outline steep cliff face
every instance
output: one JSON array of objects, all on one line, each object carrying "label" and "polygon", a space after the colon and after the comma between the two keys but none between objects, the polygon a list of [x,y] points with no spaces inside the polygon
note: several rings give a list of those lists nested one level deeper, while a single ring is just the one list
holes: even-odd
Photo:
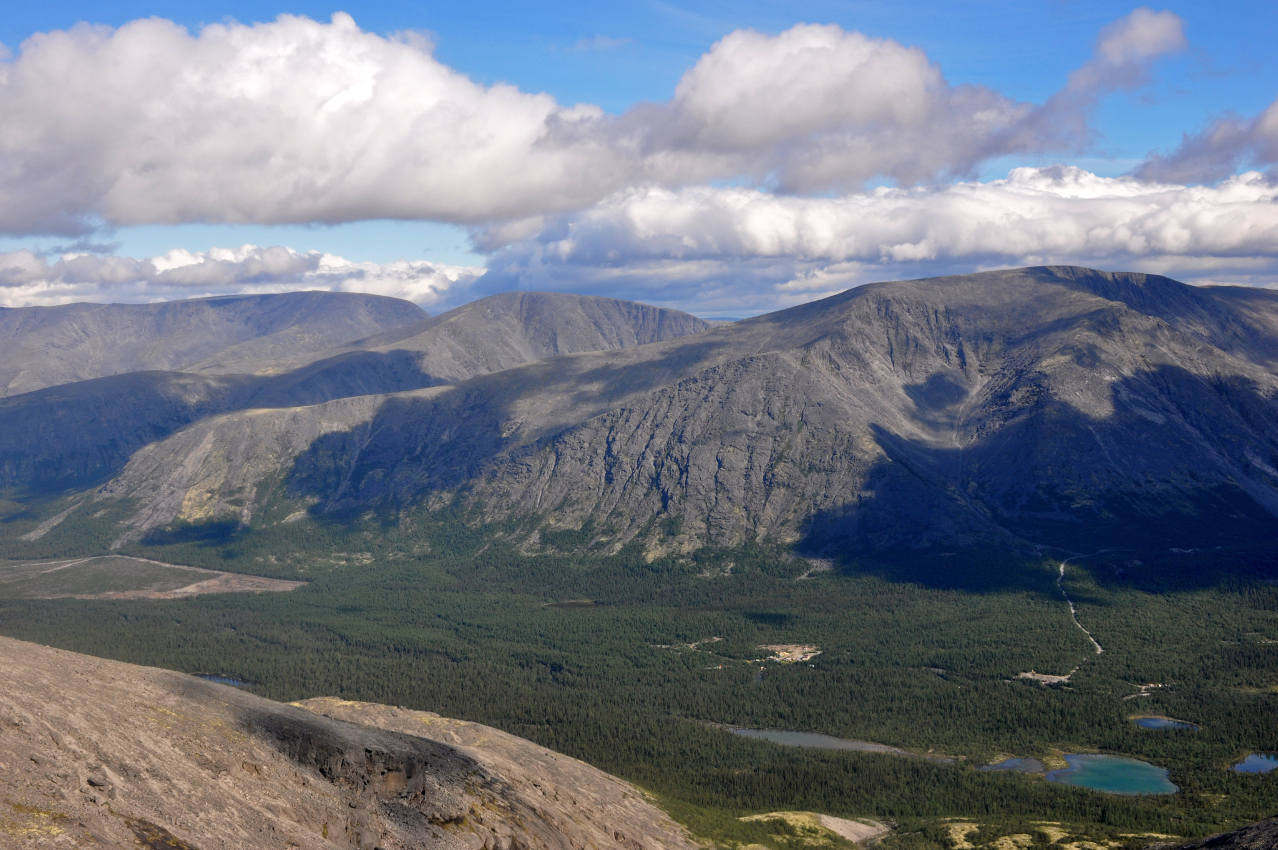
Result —
[{"label": "steep cliff face", "polygon": [[106,661],[7,639],[0,641],[0,844],[8,848],[135,846],[200,850],[300,847],[329,850],[530,848],[560,850],[583,847],[664,850],[697,847],[683,831],[633,787],[577,761],[493,729],[421,712],[326,699],[288,706],[180,674]]}]

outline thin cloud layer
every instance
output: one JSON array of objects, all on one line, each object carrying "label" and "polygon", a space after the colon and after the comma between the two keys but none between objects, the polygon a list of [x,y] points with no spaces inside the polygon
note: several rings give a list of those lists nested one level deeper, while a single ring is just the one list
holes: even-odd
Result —
[{"label": "thin cloud layer", "polygon": [[456,297],[483,273],[483,269],[407,260],[383,264],[351,261],[337,256],[315,252],[301,253],[280,246],[262,247],[246,245],[236,249],[216,249],[197,253],[177,249],[159,257],[138,259],[99,254],[66,255],[51,262],[29,251],[0,253],[0,306],[54,305],[76,301],[136,302],[250,292],[269,293],[303,289],[364,292],[405,298],[429,307],[449,295]]},{"label": "thin cloud layer", "polygon": [[922,51],[832,26],[799,25],[777,35],[738,30],[719,41],[682,77],[671,100],[610,117],[594,105],[570,106],[506,85],[483,86],[434,59],[426,40],[409,35],[389,38],[362,31],[349,16],[338,12],[328,24],[289,15],[261,25],[215,24],[192,33],[164,19],[138,20],[116,29],[87,26],[32,36],[0,70],[0,232],[77,234],[108,226],[189,222],[276,223],[337,222],[390,218],[488,224],[585,208],[631,185],[676,187],[722,180],[744,181],[784,192],[817,193],[860,189],[868,180],[887,178],[905,185],[968,172],[992,156],[1074,148],[1085,142],[1088,112],[1097,94],[1138,80],[1147,64],[1181,43],[1178,17],[1140,9],[1103,34],[1094,57],[1074,74],[1061,95],[1038,107],[979,86],[952,86]]},{"label": "thin cloud layer", "polygon": [[232,293],[319,289],[369,292],[406,298],[439,310],[483,294],[509,289],[577,291],[651,301],[710,315],[760,312],[819,297],[863,282],[1011,266],[1066,263],[1161,272],[1186,281],[1278,285],[1278,183],[1252,171],[1208,187],[1155,183],[1132,177],[1107,178],[1074,167],[1016,168],[1006,179],[935,187],[885,188],[827,198],[780,196],[754,189],[697,187],[674,190],[654,187],[621,191],[585,211],[552,217],[492,257],[487,269],[413,261],[357,263],[333,255],[254,245],[196,253],[177,251],[145,260],[99,254],[74,254],[50,261],[25,250],[0,255],[0,305],[53,304],[76,300],[138,301]]},{"label": "thin cloud layer", "polygon": [[1200,133],[1186,136],[1177,150],[1165,156],[1154,155],[1136,171],[1139,176],[1149,179],[1189,183],[1215,181],[1234,173],[1240,167],[1278,166],[1278,99],[1258,116],[1250,120],[1232,116],[1218,119]]},{"label": "thin cloud layer", "polygon": [[1011,129],[1009,139],[1001,140],[1004,148],[1043,149],[1046,143],[1056,142],[1049,147],[1060,150],[1073,143],[1076,149],[1082,149],[1091,136],[1088,120],[1099,99],[1110,91],[1135,89],[1147,82],[1151,63],[1161,56],[1184,49],[1186,42],[1181,19],[1173,13],[1141,7],[1103,29],[1098,38],[1091,59],[1071,74],[1066,85],[1041,107],[1028,114],[1022,122]]}]

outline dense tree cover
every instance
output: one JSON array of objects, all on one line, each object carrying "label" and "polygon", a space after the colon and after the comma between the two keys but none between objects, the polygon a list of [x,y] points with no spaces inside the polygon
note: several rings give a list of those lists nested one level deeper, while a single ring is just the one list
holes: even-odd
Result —
[{"label": "dense tree cover", "polygon": [[[1198,835],[1269,814],[1278,777],[1237,775],[1226,769],[1242,753],[1278,742],[1278,588],[1248,554],[1187,555],[1164,563],[1105,555],[1071,564],[1065,582],[1081,619],[1107,650],[1099,656],[1072,622],[1056,587],[1056,561],[973,551],[919,560],[848,564],[800,579],[811,565],[770,546],[708,551],[649,563],[637,552],[526,555],[502,541],[502,531],[456,524],[325,527],[303,521],[268,535],[207,537],[177,528],[129,551],[190,563],[312,579],[295,593],[133,602],[0,600],[0,630],[10,635],[134,662],[242,678],[261,694],[280,699],[330,695],[410,706],[490,723],[613,771],[658,793],[672,812],[701,832],[745,843],[765,827],[737,823],[735,816],[759,811],[804,810],[892,819],[903,826],[891,840],[900,847],[927,846],[938,818],[963,817],[1010,828],[1049,816],[1097,836],[1142,831]],[[1115,752],[1166,765],[1183,792],[1171,797],[1117,797],[976,768],[1000,754],[1047,756],[1080,751]],[[953,761],[787,748],[734,736],[717,724],[815,731],[951,756]],[[1130,722],[1134,713],[1166,714],[1201,724],[1199,732],[1150,732]],[[762,662],[766,644],[813,644],[822,652],[807,663]],[[1064,673],[1081,664],[1067,685],[1047,687],[1016,678],[1021,671]],[[32,556],[34,543],[10,543],[3,555]]]}]

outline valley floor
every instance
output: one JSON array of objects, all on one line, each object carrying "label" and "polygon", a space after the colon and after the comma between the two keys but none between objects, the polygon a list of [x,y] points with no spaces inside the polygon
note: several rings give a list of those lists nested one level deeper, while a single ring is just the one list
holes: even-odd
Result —
[{"label": "valley floor", "polygon": [[[1262,563],[1246,554],[1174,555],[1139,566],[1114,555],[1069,562],[1031,562],[988,551],[923,562],[845,564],[813,575],[807,563],[769,549],[720,550],[651,564],[638,557],[526,556],[489,541],[454,555],[405,557],[406,541],[371,529],[351,547],[360,561],[310,569],[307,584],[288,593],[225,594],[173,599],[0,599],[0,632],[129,661],[235,678],[265,696],[292,701],[317,695],[411,707],[483,722],[581,759],[647,788],[693,833],[722,845],[799,848],[802,830],[768,813],[799,812],[894,825],[883,847],[1143,846],[1159,835],[1194,837],[1265,817],[1278,776],[1235,774],[1229,765],[1278,741],[1278,588]],[[1178,794],[1120,797],[1044,781],[1042,777],[978,769],[1007,756],[1033,757],[1057,766],[1068,753],[1113,753],[1168,768]],[[882,752],[835,751],[783,746],[733,735],[724,726],[809,732],[885,745]],[[1136,726],[1135,714],[1185,719],[1199,728],[1156,731]],[[1019,679],[1024,671],[1067,671],[1090,659],[1059,684]],[[247,549],[222,565],[252,571],[268,554]],[[176,552],[159,550],[136,557],[179,560]],[[889,749],[934,758],[904,758]]]}]

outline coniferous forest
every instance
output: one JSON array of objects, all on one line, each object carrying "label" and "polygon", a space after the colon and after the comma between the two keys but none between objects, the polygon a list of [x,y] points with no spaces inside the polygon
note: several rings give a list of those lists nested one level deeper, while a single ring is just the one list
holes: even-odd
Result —
[{"label": "coniferous forest", "polygon": [[[713,549],[650,561],[637,550],[593,554],[574,539],[532,555],[506,543],[504,529],[441,521],[397,526],[363,523],[239,536],[220,529],[178,527],[129,550],[158,560],[306,580],[295,592],[201,596],[183,600],[17,599],[0,601],[4,634],[117,659],[240,680],[253,691],[282,701],[324,695],[407,706],[491,724],[595,764],[647,788],[696,833],[725,843],[786,842],[777,825],[738,821],[745,814],[796,810],[875,818],[896,824],[887,847],[945,847],[953,819],[976,823],[982,840],[1029,830],[1046,819],[1082,836],[1141,846],[1149,834],[1201,835],[1264,816],[1274,800],[1274,776],[1233,773],[1228,767],[1249,752],[1271,749],[1278,734],[1272,699],[1278,680],[1278,589],[1264,553],[1243,548],[1144,560],[1109,552],[1072,562],[1063,584],[1102,655],[1073,622],[1056,582],[1060,558],[1046,552],[1035,558],[978,550],[874,562],[813,562],[771,546]],[[1178,794],[1114,796],[981,766],[1008,756],[1028,756],[1061,767],[1063,753],[1119,753],[1167,768]],[[905,755],[787,747],[734,735],[728,727],[805,731],[899,747]],[[4,554],[11,561],[68,555],[50,544],[11,542]],[[1139,715],[1168,716],[1198,724],[1195,730],[1150,731],[1132,722]],[[769,660],[778,646],[801,646],[818,653],[800,662]],[[1069,680],[1045,685],[1019,673],[1067,674]]]}]

